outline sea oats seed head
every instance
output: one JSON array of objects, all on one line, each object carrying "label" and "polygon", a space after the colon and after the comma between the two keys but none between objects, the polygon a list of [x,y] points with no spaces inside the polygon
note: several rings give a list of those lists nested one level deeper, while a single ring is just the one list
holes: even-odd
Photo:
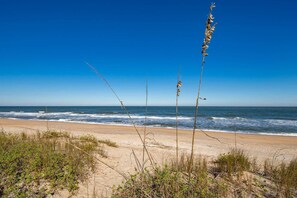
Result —
[{"label": "sea oats seed head", "polygon": [[176,86],[177,86],[177,94],[175,95],[179,96],[181,91],[180,88],[182,85],[182,81],[179,80]]},{"label": "sea oats seed head", "polygon": [[202,47],[202,51],[201,52],[203,57],[205,57],[209,55],[206,52],[206,51],[208,48],[208,44],[210,43],[212,36],[213,32],[214,32],[216,24],[212,25],[214,21],[214,17],[212,13],[213,8],[215,7],[215,3],[212,3],[210,7],[210,11],[208,16],[207,19],[206,23],[205,36]]},{"label": "sea oats seed head", "polygon": [[212,3],[210,7],[210,11],[212,11],[212,9],[216,7],[215,4],[216,3]]},{"label": "sea oats seed head", "polygon": [[178,87],[177,92],[177,96],[179,96],[181,91],[180,90]]},{"label": "sea oats seed head", "polygon": [[180,81],[178,81],[177,86],[177,87],[181,87],[182,86],[182,82]]}]

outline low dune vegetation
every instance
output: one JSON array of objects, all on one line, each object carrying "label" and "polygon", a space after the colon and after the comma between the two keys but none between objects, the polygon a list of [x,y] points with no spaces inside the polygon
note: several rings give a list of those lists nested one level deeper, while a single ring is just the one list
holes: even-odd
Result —
[{"label": "low dune vegetation", "polygon": [[123,198],[134,197],[203,197],[220,197],[227,193],[227,187],[224,183],[220,182],[208,173],[208,166],[205,158],[196,158],[193,164],[191,175],[191,178],[189,176],[187,168],[190,161],[190,156],[182,155],[178,165],[175,160],[162,166],[157,166],[155,169],[142,171],[132,175],[121,185],[115,188],[114,189],[112,197],[116,198],[125,197]]},{"label": "low dune vegetation", "polygon": [[[267,162],[263,164],[257,163],[257,160],[249,157],[244,150],[233,148],[227,153],[221,155],[214,159],[208,159],[202,156],[195,156],[193,163],[191,161],[191,156],[184,154],[179,158],[178,164],[175,159],[170,162],[152,169],[138,172],[130,175],[129,179],[125,180],[121,185],[114,187],[112,197],[116,198],[125,197],[166,197],[170,198],[179,197],[200,197],[202,198],[215,197],[283,197],[292,198],[297,196],[297,183],[296,179],[297,169],[297,159],[293,159],[289,164],[282,163],[274,166],[270,163],[268,172],[268,167]],[[193,164],[189,173],[189,163]]]},{"label": "low dune vegetation", "polygon": [[[110,197],[134,197],[227,197],[297,197],[297,158],[293,159],[288,163],[277,163],[277,161],[267,160],[262,163],[249,156],[244,150],[233,148],[228,153],[222,154],[213,159],[202,156],[194,156],[193,163],[189,154],[181,154],[178,160],[174,158],[163,165],[147,166],[123,177],[123,181],[121,185],[113,187]],[[109,140],[99,140],[90,135],[75,137],[65,132],[48,131],[44,132],[39,132],[34,135],[28,135],[24,133],[9,133],[2,131],[0,135],[0,197],[49,197],[64,189],[74,196],[78,192],[79,184],[87,181],[96,169],[97,164],[99,164],[98,158],[105,158],[108,156],[103,146],[118,147],[116,143]],[[92,197],[100,197],[98,193]]]},{"label": "low dune vegetation", "polygon": [[77,191],[79,182],[84,182],[96,167],[96,156],[107,157],[106,151],[104,150],[103,145],[93,137],[89,136],[77,138],[71,137],[68,133],[51,131],[40,133],[39,132],[35,135],[28,135],[24,133],[18,134],[7,133],[2,131],[0,134],[0,197],[46,197],[54,194],[59,190],[66,189],[72,194]]}]

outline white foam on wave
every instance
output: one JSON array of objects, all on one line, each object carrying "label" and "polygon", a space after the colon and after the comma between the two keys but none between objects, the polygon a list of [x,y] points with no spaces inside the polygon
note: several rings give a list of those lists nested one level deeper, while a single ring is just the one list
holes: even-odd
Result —
[{"label": "white foam on wave", "polygon": [[[60,119],[58,120],[49,120],[47,121],[60,122],[74,123],[83,124],[87,124],[102,125],[106,125],[121,126],[133,126],[132,124],[128,124],[120,123],[122,124],[111,122],[104,122],[104,123],[86,121],[77,121],[66,119]],[[37,120],[36,118],[35,120]],[[43,119],[42,121],[44,121]]]},{"label": "white foam on wave", "polygon": [[296,126],[297,128],[297,120],[286,120],[270,119],[269,119],[264,120],[270,124],[275,125],[290,126]]},{"label": "white foam on wave", "polygon": [[212,120],[226,120],[228,118],[222,117],[211,117]]},{"label": "white foam on wave", "polygon": [[[283,133],[267,132],[259,132],[243,131],[235,131],[225,130],[209,129],[201,129],[202,131],[209,132],[214,132],[231,133],[236,133],[245,134],[258,135],[261,134],[259,135],[264,135],[281,136],[288,136],[297,137],[297,133]],[[196,130],[199,131],[199,129]]]},{"label": "white foam on wave", "polygon": [[46,113],[42,111],[40,112],[18,112],[13,111],[9,112],[0,112],[0,117],[1,115],[4,116],[33,116],[50,115],[57,115],[55,116],[62,115],[70,115],[74,113],[70,112],[56,112]]},{"label": "white foam on wave", "polygon": [[255,134],[267,135],[282,136],[288,136],[297,137],[297,133],[274,133],[260,132],[262,133],[257,133]]},{"label": "white foam on wave", "polygon": [[[129,119],[129,116],[124,114],[113,114],[109,115],[103,114],[80,114],[78,115],[83,115],[95,118],[118,118]],[[175,120],[176,118],[177,117],[161,116],[153,116],[135,115],[131,115],[131,118],[134,119],[144,119],[159,120]],[[180,120],[190,120],[193,118],[189,117],[185,117],[181,116],[177,118]]]},{"label": "white foam on wave", "polygon": [[[297,120],[291,120],[271,119],[255,119],[251,118],[233,117],[230,118],[226,117],[212,117],[212,120],[218,123],[224,124],[227,125],[238,125],[252,127],[297,127]],[[297,133],[297,128],[296,131]]]},{"label": "white foam on wave", "polygon": [[[213,129],[204,129],[207,131],[212,131],[233,132],[228,130],[229,128],[235,130],[239,133],[246,133],[272,135],[297,136],[297,120],[266,119],[261,119],[237,117],[211,117],[210,120],[204,117],[198,117],[198,124],[203,127]],[[65,112],[18,112],[13,111],[9,112],[0,112],[0,118],[17,119],[44,120],[63,122],[81,123],[110,125],[131,126],[133,123],[126,114],[110,114],[104,113],[100,114]],[[147,127],[151,127],[174,128],[176,116],[157,116],[151,115],[147,116],[143,115],[132,115],[133,122],[137,125],[143,125],[146,116],[146,121]],[[180,116],[178,118],[181,129],[191,129],[193,119],[192,117]],[[246,130],[253,131],[254,128],[256,132],[249,132]],[[272,131],[285,131],[281,132],[275,133]],[[268,132],[260,132],[262,131],[266,131],[266,128]],[[221,129],[228,129],[226,130],[218,130]]]},{"label": "white foam on wave", "polygon": [[[297,137],[297,132],[295,133],[288,133],[264,132],[258,132],[244,131],[236,130],[238,131],[225,130],[213,129],[209,129],[203,128],[202,131],[208,132],[212,132],[231,133],[249,134],[254,135],[265,135],[280,136],[284,136]],[[133,124],[124,123],[104,122],[104,123],[85,121],[78,121],[66,119],[61,119],[57,120],[52,119],[46,121],[60,122],[72,123],[87,124],[102,125],[121,126],[133,126]],[[166,127],[159,124],[155,124],[157,125],[150,125],[145,127],[151,128],[164,128],[173,129],[176,127],[169,127],[171,126]],[[179,127],[180,129],[185,130],[192,131],[192,129],[190,128],[183,127]],[[33,119],[27,119],[30,120],[44,121],[46,120],[35,118]],[[8,119],[17,120],[21,120],[23,119],[13,118],[9,118]],[[139,127],[144,127],[143,125],[136,125]],[[197,129],[197,132],[199,132],[199,129]]]},{"label": "white foam on wave", "polygon": [[[70,112],[47,112],[49,113],[43,112],[0,112],[0,116],[9,117],[50,117],[57,117],[61,116],[71,117],[90,118],[102,118],[121,119],[129,119],[129,116],[125,114],[86,114]],[[153,116],[135,115],[131,115],[132,120],[133,119],[142,119],[161,120],[175,120],[176,118],[175,116],[170,117],[168,116]],[[179,119],[180,120],[191,120],[194,118],[181,116],[177,118]],[[60,118],[63,119],[65,118]]]},{"label": "white foam on wave", "polygon": [[30,116],[36,116],[40,113],[30,112],[16,112],[10,111],[12,112],[0,112],[0,117],[1,115],[4,116],[25,116],[23,115]]},{"label": "white foam on wave", "polygon": [[234,120],[251,121],[268,122],[268,123],[280,125],[288,125],[288,124],[292,125],[297,126],[297,120],[289,120],[273,119],[255,119],[251,118],[235,117],[211,117],[212,120]]},{"label": "white foam on wave", "polygon": [[249,120],[249,119],[241,117],[211,117],[212,120]]}]

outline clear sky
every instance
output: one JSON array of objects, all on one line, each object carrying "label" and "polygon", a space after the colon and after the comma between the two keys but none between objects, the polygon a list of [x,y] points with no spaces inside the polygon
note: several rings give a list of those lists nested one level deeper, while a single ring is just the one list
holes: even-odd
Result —
[{"label": "clear sky", "polygon": [[[210,1],[200,0],[95,0],[25,0],[0,0],[0,105],[118,105],[117,100],[108,89],[84,63],[85,60],[96,66],[110,83],[124,102],[128,105],[145,105],[145,81],[149,81],[149,105],[175,105],[175,88],[178,69],[179,67],[183,84],[180,100],[181,105],[194,105],[200,69],[201,54],[200,54],[207,14]],[[202,88],[202,96],[207,98],[202,105],[255,106],[297,106],[297,0],[219,0],[213,14],[218,24],[208,51]]]}]

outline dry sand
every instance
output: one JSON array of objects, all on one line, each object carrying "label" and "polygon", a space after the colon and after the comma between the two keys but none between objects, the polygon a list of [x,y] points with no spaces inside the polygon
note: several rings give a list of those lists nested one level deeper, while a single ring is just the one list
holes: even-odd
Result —
[{"label": "dry sand", "polygon": [[[89,134],[93,135],[99,139],[108,139],[117,143],[120,148],[105,147],[108,153],[108,158],[103,160],[123,173],[133,172],[136,165],[132,153],[132,148],[141,159],[142,148],[142,144],[138,136],[133,127],[125,126],[117,126],[93,124],[85,124],[61,122],[32,121],[22,120],[0,119],[0,127],[9,132],[19,132],[34,133],[38,130],[43,131],[47,129],[47,125],[50,130],[65,131],[70,132],[72,135],[77,136],[85,134]],[[275,159],[279,161],[288,161],[297,156],[297,137],[247,134],[237,134],[237,147],[244,149],[251,157],[256,157],[261,163],[266,159]],[[208,136],[197,130],[195,142],[195,154],[200,154],[208,157],[212,159],[221,153],[228,152],[230,148],[234,147],[235,134],[222,132],[207,132]],[[159,164],[171,159],[175,154],[175,129],[155,128],[147,128],[147,133],[149,133],[148,148],[152,155]],[[86,183],[81,185],[78,195],[78,197],[88,197],[92,195],[94,191],[94,179],[96,184],[95,189],[98,195],[108,195],[111,191],[112,186],[120,183],[123,178],[118,173],[100,164],[97,173]],[[181,153],[186,152],[190,152],[192,130],[179,130],[179,145]],[[139,131],[143,133],[143,127],[138,127]],[[66,196],[65,192],[61,192],[61,196]]]}]

